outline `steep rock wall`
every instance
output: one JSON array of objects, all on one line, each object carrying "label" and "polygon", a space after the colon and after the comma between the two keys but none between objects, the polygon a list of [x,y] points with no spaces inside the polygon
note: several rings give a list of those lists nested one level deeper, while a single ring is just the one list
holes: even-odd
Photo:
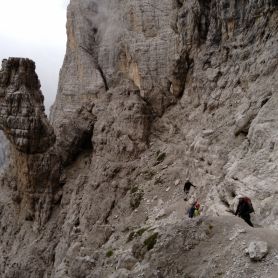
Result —
[{"label": "steep rock wall", "polygon": [[[257,176],[256,170],[250,168],[250,163],[258,149],[258,142],[264,141],[265,147],[262,151],[268,160],[268,144],[272,145],[274,150],[275,140],[269,137],[263,139],[261,128],[270,130],[266,123],[255,124],[259,121],[265,122],[262,115],[271,103],[275,106],[275,91],[277,87],[277,1],[195,1],[112,1],[72,1],[68,9],[68,41],[67,52],[61,73],[60,86],[55,104],[52,111],[52,121],[57,128],[57,122],[66,120],[69,113],[85,101],[98,102],[109,88],[136,86],[142,100],[148,108],[148,123],[144,126],[152,126],[144,138],[151,137],[155,144],[165,142],[159,148],[168,148],[169,152],[176,153],[175,149],[184,148],[181,157],[176,157],[177,163],[180,158],[181,178],[190,178],[201,187],[200,191],[204,192],[203,186],[211,189],[213,197],[219,196],[217,203],[232,204],[234,195],[247,194],[260,199],[256,194],[259,183],[264,183],[265,194],[273,196],[274,180],[265,176]],[[245,157],[244,162],[237,163],[245,151],[250,158]],[[271,160],[268,169],[276,167]],[[245,168],[240,179],[236,177]],[[206,200],[212,210],[213,204]],[[247,167],[253,174],[247,173]],[[261,171],[268,175],[270,171]],[[121,84],[127,79],[127,84]],[[123,130],[123,135],[129,131]],[[170,149],[171,143],[175,145]]]},{"label": "steep rock wall", "polygon": [[[276,241],[276,233],[268,230],[270,226],[277,228],[276,205],[276,150],[277,46],[277,1],[216,1],[188,0],[120,1],[72,0],[68,8],[68,39],[66,56],[61,70],[58,94],[51,112],[51,119],[57,138],[54,151],[62,170],[59,174],[59,189],[57,197],[51,200],[46,222],[35,217],[27,222],[16,218],[18,211],[12,197],[17,185],[12,173],[5,174],[1,188],[1,250],[0,272],[3,277],[53,277],[57,278],[88,277],[195,277],[272,277],[277,271],[275,264],[276,244],[263,265],[256,267],[243,255],[246,242],[254,237],[263,239],[263,232],[268,234],[269,245]],[[256,211],[255,225],[264,225],[266,229],[251,230],[233,216],[216,218],[212,216],[229,214],[239,194],[250,195]],[[203,205],[203,217],[190,222],[184,219],[184,208],[197,197]],[[184,204],[182,192],[182,181],[188,178],[198,187],[191,193],[189,201]],[[32,165],[37,165],[38,158],[34,158]],[[213,253],[212,259],[206,256]]]}]

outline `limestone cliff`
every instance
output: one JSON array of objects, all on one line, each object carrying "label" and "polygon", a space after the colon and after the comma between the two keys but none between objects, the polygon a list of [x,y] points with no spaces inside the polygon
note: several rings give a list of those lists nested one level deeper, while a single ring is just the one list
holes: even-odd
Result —
[{"label": "limestone cliff", "polygon": [[62,173],[62,166],[70,163],[79,152],[80,148],[91,134],[93,129],[94,117],[89,110],[82,107],[73,115],[73,119],[69,120],[68,126],[62,126],[63,134],[63,140],[56,140],[55,134],[53,129],[44,113],[43,96],[40,90],[40,83],[35,72],[35,65],[33,61],[27,59],[11,58],[2,62],[2,69],[0,73],[1,106],[0,126],[11,143],[10,164],[4,176],[3,182],[7,176],[14,179],[14,188],[13,201],[19,205],[19,215],[24,217],[27,220],[34,220],[36,212],[38,214],[35,220],[41,224],[46,222],[51,212],[51,208],[54,201],[53,197],[59,189],[59,184]]},{"label": "limestone cliff", "polygon": [[[276,109],[278,98],[278,4],[276,0],[234,1],[172,0],[71,0],[68,10],[67,32],[68,36],[67,50],[61,71],[57,97],[51,112],[50,124],[44,114],[43,100],[33,61],[13,58],[3,62],[0,78],[0,125],[12,145],[12,159],[8,171],[2,175],[0,205],[0,277],[53,277],[57,278],[90,277],[276,277],[277,271],[277,180],[277,131],[278,119]],[[248,228],[244,222],[230,214],[239,195],[248,195],[252,199],[256,213],[253,221],[257,228]],[[255,264],[243,252],[250,241],[255,239],[266,240],[271,247],[268,255],[262,262]],[[187,220],[185,210],[196,197],[203,206],[202,216],[193,220]],[[188,202],[183,201],[183,182],[189,178],[197,187],[190,195]]]},{"label": "limestone cliff", "polygon": [[0,168],[6,167],[4,166],[8,163],[9,157],[9,142],[6,138],[3,132],[0,132],[0,143],[1,141],[0,148]]}]

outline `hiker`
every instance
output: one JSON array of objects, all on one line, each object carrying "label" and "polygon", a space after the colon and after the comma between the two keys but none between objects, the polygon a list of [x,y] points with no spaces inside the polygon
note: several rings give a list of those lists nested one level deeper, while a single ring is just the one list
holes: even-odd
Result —
[{"label": "hiker", "polygon": [[184,185],[184,189],[185,195],[184,201],[187,201],[188,199],[190,188],[192,187],[196,188],[196,186],[195,186],[188,180],[187,180]]},{"label": "hiker", "polygon": [[200,203],[199,205],[198,201],[195,201],[191,207],[189,208],[188,213],[189,218],[192,218],[200,215]]},{"label": "hiker", "polygon": [[196,203],[194,213],[194,217],[200,216],[200,204],[198,203]]},{"label": "hiker", "polygon": [[239,201],[235,215],[237,215],[243,219],[246,223],[252,227],[254,227],[251,221],[250,217],[250,213],[253,213],[254,211],[254,209],[251,201],[250,198],[246,197],[243,197],[239,198]]}]

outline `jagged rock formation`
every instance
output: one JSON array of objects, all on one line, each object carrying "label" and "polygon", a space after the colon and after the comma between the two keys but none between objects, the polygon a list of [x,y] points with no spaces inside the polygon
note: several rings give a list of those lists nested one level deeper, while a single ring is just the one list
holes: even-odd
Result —
[{"label": "jagged rock formation", "polygon": [[48,122],[44,113],[43,96],[40,90],[40,83],[36,74],[35,73],[35,64],[31,61],[27,59],[10,58],[12,59],[2,61],[2,69],[0,78],[1,104],[1,116],[0,123],[1,127],[9,139],[19,152],[20,151],[29,154],[45,152],[48,148],[54,144],[55,138],[54,133]]},{"label": "jagged rock formation", "polygon": [[46,222],[50,214],[55,195],[59,189],[59,183],[61,175],[62,165],[68,163],[74,159],[80,150],[80,146],[84,145],[84,141],[90,141],[93,128],[94,118],[90,110],[81,108],[73,115],[73,119],[69,121],[69,125],[62,127],[64,139],[59,141],[54,145],[56,138],[53,129],[49,123],[44,113],[43,96],[40,90],[40,83],[35,72],[35,63],[29,59],[11,58],[2,62],[2,69],[0,73],[0,83],[1,97],[0,106],[1,111],[0,126],[3,131],[12,144],[11,153],[10,169],[15,179],[13,200],[19,204],[20,210],[26,220],[32,220],[36,217],[40,224]]},{"label": "jagged rock formation", "polygon": [[[51,173],[56,167],[56,161],[52,162],[48,156],[48,161],[41,157],[40,153],[44,153],[55,143],[55,136],[52,127],[50,126],[44,113],[43,96],[40,90],[40,84],[37,76],[35,72],[35,63],[27,59],[22,59],[12,58],[3,61],[0,76],[1,104],[1,114],[0,125],[5,134],[12,144],[11,155],[11,163],[13,168],[13,173],[16,179],[15,184],[16,192],[13,199],[20,204],[20,210],[26,219],[33,219],[35,211],[34,206],[37,205],[35,199],[40,199],[35,195],[46,192],[46,196],[52,189],[49,183],[44,181],[53,179]],[[44,198],[44,202],[51,204],[51,200],[46,201]]]},{"label": "jagged rock formation", "polygon": [[[14,146],[15,167],[1,179],[1,227],[0,272],[3,277],[50,277],[61,278],[84,277],[154,277],[276,277],[277,233],[268,229],[277,227],[277,169],[276,127],[278,120],[276,113],[278,64],[278,2],[273,0],[249,1],[155,0],[151,1],[133,0],[129,1],[71,0],[68,10],[67,32],[68,36],[67,51],[61,72],[58,94],[49,119],[57,136],[55,144],[53,131],[43,114],[42,99],[33,65],[30,61],[14,59],[5,62],[1,74],[1,91],[2,99],[1,126]],[[236,197],[241,194],[251,197],[256,211],[255,224],[266,228],[252,229],[226,211],[234,208]],[[266,241],[272,248],[266,258],[256,267],[243,252],[254,238],[260,241]],[[184,207],[197,197],[203,205],[203,217],[192,221],[184,220]],[[197,186],[188,202],[183,202],[182,181],[188,178]],[[35,119],[36,125],[26,129],[30,136],[16,130],[20,119],[28,124]],[[32,196],[31,207],[21,206],[19,213],[16,201],[25,195]],[[29,222],[15,217],[30,210],[34,215]],[[9,67],[19,68],[26,64],[23,71],[8,71]],[[8,78],[6,71],[17,78]],[[29,109],[33,102],[38,109]],[[15,121],[8,121],[9,113]]]}]

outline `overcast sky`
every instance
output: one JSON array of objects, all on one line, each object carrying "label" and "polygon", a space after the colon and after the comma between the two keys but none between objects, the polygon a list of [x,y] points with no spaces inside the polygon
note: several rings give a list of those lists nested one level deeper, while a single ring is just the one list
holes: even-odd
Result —
[{"label": "overcast sky", "polygon": [[30,58],[36,62],[37,73],[40,79],[42,87],[42,91],[45,97],[45,104],[47,111],[55,99],[57,88],[59,71],[62,65],[65,52],[66,42],[66,10],[69,0],[0,0],[0,59],[11,57],[25,57]]}]

